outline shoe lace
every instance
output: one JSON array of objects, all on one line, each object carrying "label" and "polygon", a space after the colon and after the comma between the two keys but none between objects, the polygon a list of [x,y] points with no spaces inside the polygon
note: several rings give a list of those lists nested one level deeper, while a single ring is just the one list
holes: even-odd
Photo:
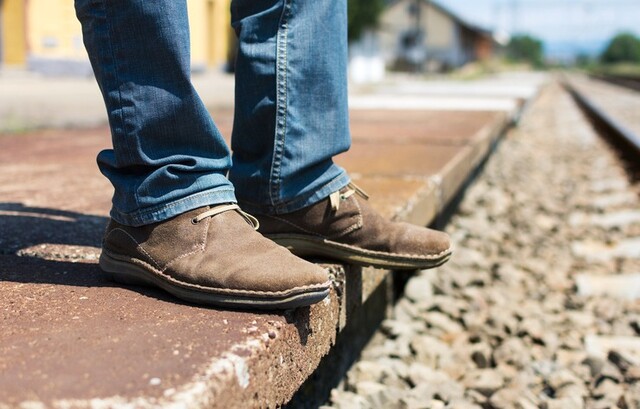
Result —
[{"label": "shoe lace", "polygon": [[333,192],[329,197],[331,207],[334,212],[338,211],[340,206],[341,201],[343,201],[355,194],[357,194],[366,200],[369,200],[369,195],[362,189],[352,182],[347,185],[347,189],[343,192],[339,191]]},{"label": "shoe lace", "polygon": [[192,223],[196,224],[205,219],[216,215],[221,213],[233,210],[237,211],[256,231],[260,225],[258,219],[250,214],[245,212],[236,204],[228,204],[226,205],[217,206],[201,213],[192,219]]}]

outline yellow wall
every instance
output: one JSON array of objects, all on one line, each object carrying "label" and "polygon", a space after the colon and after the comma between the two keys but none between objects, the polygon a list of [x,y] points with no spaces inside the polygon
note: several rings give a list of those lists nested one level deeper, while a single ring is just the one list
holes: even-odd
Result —
[{"label": "yellow wall", "polygon": [[30,54],[42,58],[77,60],[83,60],[87,58],[82,41],[81,26],[75,15],[73,1],[67,0],[28,0],[28,43],[30,47]]},{"label": "yellow wall", "polygon": [[188,6],[189,21],[190,27],[191,53],[192,66],[206,66],[206,50],[207,42],[205,36],[207,31],[205,14],[206,8],[205,0],[191,0],[187,2]]},{"label": "yellow wall", "polygon": [[2,63],[9,65],[24,65],[26,61],[27,49],[27,43],[25,35],[25,17],[24,0],[4,0],[2,4],[2,32],[0,36],[2,40]]},{"label": "yellow wall", "polygon": [[192,64],[196,66],[221,67],[226,61],[230,36],[230,0],[189,0],[188,7],[191,36],[191,46]]},{"label": "yellow wall", "polygon": [[[72,0],[3,0],[2,5],[2,37],[3,63],[15,65],[25,64],[27,55],[43,59],[78,61],[88,60],[82,41],[81,27],[76,17]],[[192,65],[202,67],[221,67],[226,61],[230,37],[230,0],[187,0],[190,21]]]},{"label": "yellow wall", "polygon": [[231,17],[230,12],[230,0],[209,0],[209,24],[208,22],[209,32],[207,36],[210,40],[209,55],[208,61],[210,66],[219,66],[227,61],[229,46],[232,40],[235,36],[231,30],[230,21]]}]

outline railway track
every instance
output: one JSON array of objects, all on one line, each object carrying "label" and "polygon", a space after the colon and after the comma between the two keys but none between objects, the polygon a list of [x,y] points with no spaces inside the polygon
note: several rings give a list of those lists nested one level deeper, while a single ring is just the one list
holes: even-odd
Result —
[{"label": "railway track", "polygon": [[[617,147],[623,159],[628,163],[635,178],[640,168],[640,95],[634,92],[625,92],[622,88],[616,87],[603,88],[598,82],[606,81],[628,89],[640,91],[640,78],[630,77],[598,76],[596,80],[585,81],[584,79],[578,80],[565,78],[563,84],[584,112],[598,128],[601,134]],[[635,103],[616,102],[616,92],[630,100],[635,99]],[[629,115],[619,115],[618,111],[624,108],[629,110]]]},{"label": "railway track", "polygon": [[595,79],[604,81],[627,88],[632,89],[636,91],[640,91],[640,76],[620,75],[591,74],[591,77]]}]

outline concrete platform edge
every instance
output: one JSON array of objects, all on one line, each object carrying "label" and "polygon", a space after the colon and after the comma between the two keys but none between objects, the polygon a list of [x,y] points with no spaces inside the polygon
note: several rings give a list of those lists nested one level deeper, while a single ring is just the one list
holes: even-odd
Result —
[{"label": "concrete platform edge", "polygon": [[[278,325],[268,332],[258,331],[235,345],[222,356],[213,358],[199,374],[177,390],[160,398],[127,398],[117,396],[84,400],[60,400],[50,403],[53,408],[149,408],[153,407],[192,408],[277,407],[288,403],[288,407],[314,407],[327,399],[330,389],[334,387],[357,357],[383,319],[387,317],[393,304],[398,285],[393,272],[351,266],[329,265],[334,278],[334,287],[330,296],[324,301],[311,307],[288,312],[287,325]],[[528,105],[526,101],[517,108],[517,112],[500,114],[476,133],[470,142],[437,174],[420,180],[424,185],[393,218],[421,225],[433,224],[448,209],[474,176],[500,139]],[[20,408],[48,407],[41,402],[26,402],[19,403]],[[11,408],[1,402],[0,409]]]},{"label": "concrete platform edge", "polygon": [[[345,310],[350,314],[345,325],[342,325],[334,346],[327,356],[323,357],[318,368],[300,388],[285,408],[311,408],[316,407],[329,398],[329,393],[339,382],[360,353],[381,322],[389,316],[397,293],[408,279],[407,274],[401,274],[386,270],[363,269],[356,269],[359,271],[347,273],[346,287],[349,288]],[[512,120],[513,116],[505,113],[481,129],[475,136],[471,144],[463,149],[441,172],[425,181],[425,188],[411,201],[411,207],[399,214],[394,218],[426,226],[434,223],[443,211],[451,211],[450,206],[468,184],[491,154],[495,146],[511,126],[517,124]],[[376,275],[376,286],[365,285],[369,274]],[[529,104],[522,104],[516,114],[518,118]],[[361,290],[353,294],[359,283]],[[354,297],[358,300],[354,306]]]}]

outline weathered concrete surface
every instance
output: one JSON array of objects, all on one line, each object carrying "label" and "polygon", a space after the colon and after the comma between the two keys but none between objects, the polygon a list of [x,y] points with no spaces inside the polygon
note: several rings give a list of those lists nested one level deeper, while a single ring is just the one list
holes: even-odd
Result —
[{"label": "weathered concrete surface", "polygon": [[[256,313],[218,310],[183,304],[161,292],[142,288],[117,286],[103,279],[96,264],[101,233],[107,220],[111,189],[94,164],[95,153],[110,144],[107,127],[89,130],[49,131],[0,136],[0,302],[0,406],[23,407],[40,402],[49,407],[144,407],[177,405],[181,407],[272,407],[287,401],[317,366],[336,340],[371,297],[391,282],[389,273],[381,271],[331,266],[336,278],[331,298],[311,308],[285,313]],[[400,133],[396,114],[359,110],[353,115],[353,149],[337,161],[351,171],[354,179],[372,194],[372,203],[387,216],[424,224],[432,220],[499,135],[507,123],[505,112],[438,112],[449,124],[436,123],[435,117],[426,110],[422,122],[414,113],[406,113],[404,123],[414,122],[428,138],[406,125]],[[230,132],[232,112],[224,109],[213,113],[224,135]],[[371,325],[384,317],[385,304],[371,309],[380,312],[365,319]],[[388,303],[388,296],[374,297]]]},{"label": "weathered concrete surface", "polygon": [[134,402],[136,407],[153,407],[175,403],[188,407],[232,407],[242,401],[250,401],[257,406],[272,406],[294,393],[298,386],[315,368],[334,340],[338,308],[335,292],[324,304],[286,314],[260,314],[199,308],[179,303],[160,292],[138,288],[117,288],[102,279],[94,263],[46,263],[23,257],[3,256],[1,265],[3,277],[1,304],[3,329],[0,339],[0,405],[19,406],[29,401],[43,402],[46,406],[61,407],[73,400],[79,407],[104,405],[110,407],[122,402]]}]

